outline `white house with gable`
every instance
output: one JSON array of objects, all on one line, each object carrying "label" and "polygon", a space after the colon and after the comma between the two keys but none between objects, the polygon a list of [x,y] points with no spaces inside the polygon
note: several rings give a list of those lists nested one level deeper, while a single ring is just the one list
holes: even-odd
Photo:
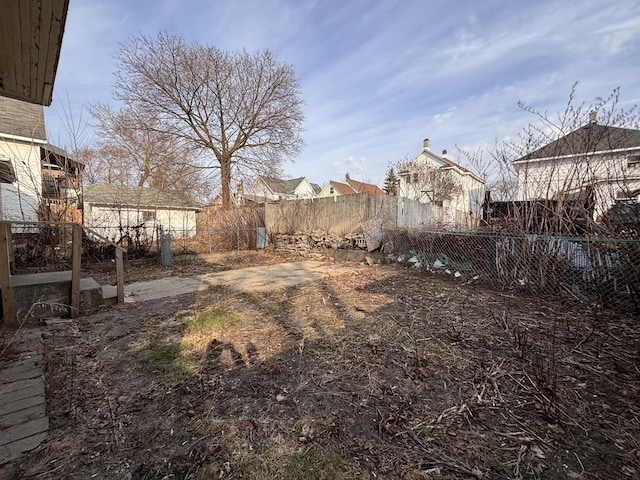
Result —
[{"label": "white house with gable", "polygon": [[637,205],[640,201],[640,130],[598,124],[596,111],[591,113],[587,124],[524,156],[513,163],[518,176],[518,199],[523,201],[534,200],[554,200],[558,202],[569,200],[579,200],[581,205],[585,205],[593,216],[592,220],[596,221],[604,215],[616,204],[630,204]]},{"label": "white house with gable", "polygon": [[287,180],[268,176],[259,176],[251,187],[248,194],[253,198],[270,201],[286,200],[307,199],[316,198],[321,190],[319,186],[308,181],[307,177],[301,177]]},{"label": "white house with gable", "polygon": [[437,223],[444,226],[461,227],[474,227],[478,225],[484,200],[485,181],[464,167],[448,158],[447,151],[443,150],[442,155],[438,155],[430,150],[430,140],[426,138],[423,142],[423,149],[399,169],[398,196],[408,198],[430,206],[434,212],[438,212],[437,216]]}]

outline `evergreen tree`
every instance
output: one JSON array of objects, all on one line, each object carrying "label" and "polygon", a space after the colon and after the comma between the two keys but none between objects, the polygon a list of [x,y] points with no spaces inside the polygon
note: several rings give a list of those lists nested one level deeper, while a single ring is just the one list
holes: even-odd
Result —
[{"label": "evergreen tree", "polygon": [[397,191],[399,179],[396,175],[394,171],[393,167],[390,167],[387,173],[384,184],[383,189],[388,195],[397,195]]}]

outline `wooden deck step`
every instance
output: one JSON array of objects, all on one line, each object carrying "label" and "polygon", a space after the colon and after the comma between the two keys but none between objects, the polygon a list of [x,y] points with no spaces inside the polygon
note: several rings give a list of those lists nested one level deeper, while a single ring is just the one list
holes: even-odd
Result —
[{"label": "wooden deck step", "polygon": [[46,407],[45,386],[41,362],[41,353],[33,351],[27,351],[20,354],[19,358],[0,371],[0,465],[16,460],[25,452],[35,449],[45,440],[49,427],[49,419],[46,413]]}]

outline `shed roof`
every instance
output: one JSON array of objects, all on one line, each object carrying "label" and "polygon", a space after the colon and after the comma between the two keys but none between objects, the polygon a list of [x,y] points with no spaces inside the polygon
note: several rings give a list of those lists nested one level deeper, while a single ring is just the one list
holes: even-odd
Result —
[{"label": "shed roof", "polygon": [[200,207],[196,201],[185,195],[181,195],[162,189],[150,187],[142,187],[126,185],[117,185],[105,183],[98,183],[87,186],[84,190],[84,202],[89,204],[108,206],[125,206],[139,208],[145,207],[150,208],[155,208],[189,210],[199,210]]}]

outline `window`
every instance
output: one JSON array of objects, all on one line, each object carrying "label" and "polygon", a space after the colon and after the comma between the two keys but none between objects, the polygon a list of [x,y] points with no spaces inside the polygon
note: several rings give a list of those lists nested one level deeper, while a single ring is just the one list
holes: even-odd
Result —
[{"label": "window", "polygon": [[60,198],[60,193],[59,191],[57,178],[51,175],[43,174],[42,177],[42,196],[46,198]]},{"label": "window", "polygon": [[640,169],[640,155],[632,155],[627,158],[627,166],[630,168],[636,169]]},{"label": "window", "polygon": [[16,177],[14,169],[11,160],[8,158],[0,155],[0,183],[12,183],[16,181]]},{"label": "window", "polygon": [[142,211],[142,221],[145,222],[151,220],[155,220],[156,218],[156,212],[154,211]]},{"label": "window", "polygon": [[334,194],[334,187],[330,187],[329,193],[332,195]]}]

